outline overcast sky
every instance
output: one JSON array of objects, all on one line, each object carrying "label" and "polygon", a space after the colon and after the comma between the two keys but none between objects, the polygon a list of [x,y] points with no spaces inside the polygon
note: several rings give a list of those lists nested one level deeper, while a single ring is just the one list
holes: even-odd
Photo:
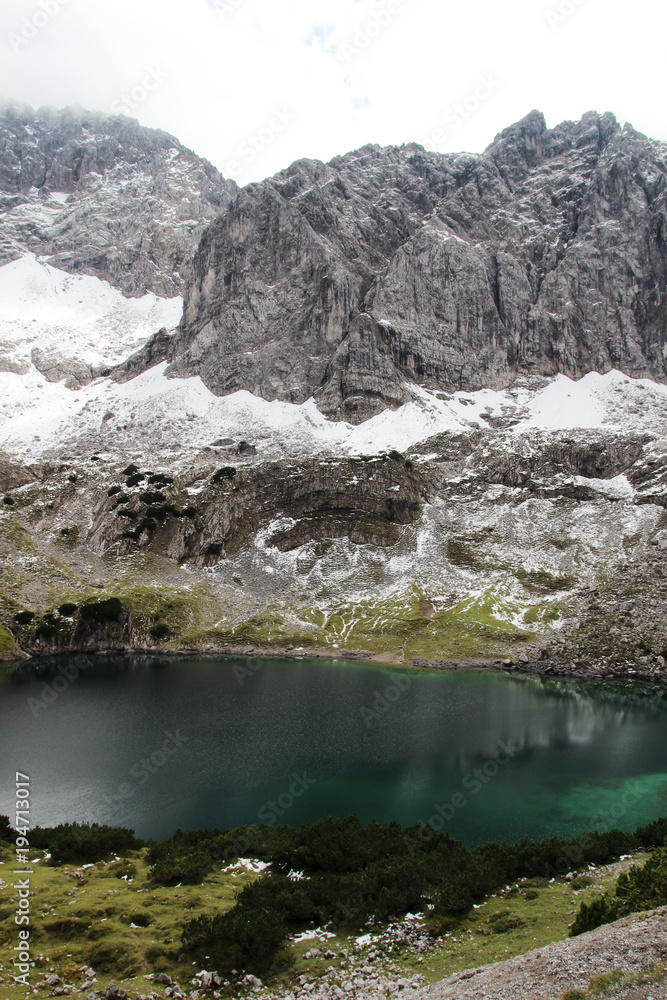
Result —
[{"label": "overcast sky", "polygon": [[384,145],[417,141],[436,151],[482,151],[501,129],[538,107],[550,126],[592,110],[610,111],[652,137],[667,140],[667,106],[664,79],[667,8],[656,0],[468,0],[457,4],[437,0],[161,0],[0,0],[0,95],[35,105],[79,104],[91,109],[126,113],[146,125],[167,130],[242,184],[268,176],[300,157],[330,158],[373,141]]}]

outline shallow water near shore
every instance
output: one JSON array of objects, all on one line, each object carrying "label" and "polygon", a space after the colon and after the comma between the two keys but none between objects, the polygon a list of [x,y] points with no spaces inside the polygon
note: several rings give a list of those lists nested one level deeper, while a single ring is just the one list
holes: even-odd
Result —
[{"label": "shallow water near shore", "polygon": [[345,816],[355,812],[362,821],[395,819],[405,825],[429,821],[469,844],[493,840],[566,836],[590,829],[633,828],[667,813],[667,691],[630,684],[589,683],[510,676],[493,671],[429,672],[337,661],[127,656],[72,659],[26,666],[0,680],[0,758],[4,775],[0,788],[0,813],[13,815],[12,785],[15,770],[30,775],[33,824],[48,825],[77,820],[133,827],[141,837],[163,837],[177,828],[230,827],[258,822],[299,824],[326,815]]}]

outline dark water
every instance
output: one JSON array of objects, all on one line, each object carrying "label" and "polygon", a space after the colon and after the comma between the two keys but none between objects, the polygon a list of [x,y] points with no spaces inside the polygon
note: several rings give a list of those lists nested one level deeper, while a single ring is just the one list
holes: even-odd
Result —
[{"label": "dark water", "polygon": [[510,677],[494,673],[429,673],[329,662],[136,657],[69,661],[86,667],[70,681],[55,672],[7,677],[0,682],[0,813],[12,814],[14,771],[30,774],[34,823],[50,825],[72,819],[133,826],[142,836],[164,836],[178,827],[228,827],[260,820],[298,824],[327,814],[343,816],[356,812],[363,821],[395,819],[406,825],[436,817],[436,823],[466,842],[560,835],[617,825],[629,829],[667,813],[667,691]]}]

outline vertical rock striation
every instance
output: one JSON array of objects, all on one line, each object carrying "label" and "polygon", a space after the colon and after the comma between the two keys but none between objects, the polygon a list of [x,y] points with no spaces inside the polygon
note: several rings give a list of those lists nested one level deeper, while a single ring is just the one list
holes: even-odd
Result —
[{"label": "vertical rock striation", "polygon": [[519,372],[575,376],[617,368],[631,375],[664,380],[667,372],[667,147],[618,124],[612,114],[591,114],[548,130],[542,113],[534,112],[501,133],[483,155],[440,155],[413,144],[397,148],[368,146],[325,164],[304,159],[262,183],[245,187],[228,212],[206,229],[196,255],[181,326],[171,350],[173,373],[197,374],[219,395],[245,388],[265,398],[300,402],[314,395],[323,413],[355,423],[406,400],[406,383],[414,382],[445,390],[507,387]]}]

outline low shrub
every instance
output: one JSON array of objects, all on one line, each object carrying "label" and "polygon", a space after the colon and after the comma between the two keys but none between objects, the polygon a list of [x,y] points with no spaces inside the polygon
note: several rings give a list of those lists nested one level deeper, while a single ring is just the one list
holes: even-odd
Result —
[{"label": "low shrub", "polygon": [[159,858],[154,864],[150,873],[152,881],[161,884],[198,884],[213,869],[213,860],[210,852],[203,847],[188,852],[169,854]]},{"label": "low shrub", "polygon": [[617,880],[613,893],[606,894],[588,904],[583,903],[580,907],[570,935],[575,936],[633,913],[644,911],[667,905],[667,848],[658,848],[643,866],[633,865],[628,872],[622,873]]},{"label": "low shrub", "polygon": [[642,845],[647,848],[661,847],[667,843],[667,818],[661,818],[645,826],[638,828],[636,835]]},{"label": "low shrub", "polygon": [[49,851],[51,855],[49,865],[57,866],[67,863],[86,863],[99,861],[114,855],[122,855],[143,846],[143,841],[134,836],[134,830],[87,823],[67,823],[54,828],[35,827],[30,836],[31,847]]},{"label": "low shrub", "polygon": [[[541,842],[525,840],[517,844],[485,844],[470,850],[447,836],[422,826],[404,829],[395,823],[361,825],[355,816],[342,820],[326,818],[297,830],[287,827],[256,826],[223,833],[219,831],[180,832],[149,849],[153,881],[192,881],[241,853],[272,862],[271,869],[257,883],[265,888],[239,894],[234,908],[221,916],[201,916],[184,925],[184,944],[196,953],[216,954],[221,964],[229,962],[262,968],[269,960],[265,941],[277,942],[286,927],[312,922],[362,926],[371,917],[380,920],[423,907],[425,899],[434,906],[430,921],[454,921],[501,887],[524,877],[524,892],[547,885],[565,858],[580,865],[606,863],[641,846],[637,835],[616,830],[583,835],[564,842],[556,838]],[[501,935],[519,929],[523,923],[508,911],[503,911],[488,925],[490,930]],[[296,882],[284,877],[292,869],[306,872],[307,878]],[[262,927],[263,944],[247,928],[252,927]]]},{"label": "low shrub", "polygon": [[158,505],[166,503],[167,498],[164,494],[158,491],[147,491],[140,494],[140,500],[147,505]]},{"label": "low shrub", "polygon": [[97,602],[92,602],[82,605],[80,613],[82,621],[87,622],[93,622],[102,624],[114,622],[121,623],[123,614],[123,606],[120,600],[116,597]]},{"label": "low shrub", "polygon": [[235,477],[237,473],[236,467],[227,466],[221,468],[213,475],[212,480],[213,484],[219,485]]},{"label": "low shrub", "polygon": [[107,874],[118,879],[130,879],[135,877],[137,873],[136,865],[126,859],[110,863],[107,869]]},{"label": "low shrub", "polygon": [[578,891],[590,887],[593,883],[593,879],[587,876],[576,876],[570,883],[570,887]]},{"label": "low shrub", "polygon": [[157,521],[161,523],[171,514],[178,516],[178,511],[173,504],[151,505],[146,509],[146,517]]},{"label": "low shrub", "polygon": [[156,623],[151,627],[150,632],[151,638],[157,641],[166,639],[172,634],[170,629],[165,623]]},{"label": "low shrub", "polygon": [[18,613],[14,616],[14,620],[16,624],[23,626],[28,625],[36,618],[35,613],[28,611],[23,611]]}]

